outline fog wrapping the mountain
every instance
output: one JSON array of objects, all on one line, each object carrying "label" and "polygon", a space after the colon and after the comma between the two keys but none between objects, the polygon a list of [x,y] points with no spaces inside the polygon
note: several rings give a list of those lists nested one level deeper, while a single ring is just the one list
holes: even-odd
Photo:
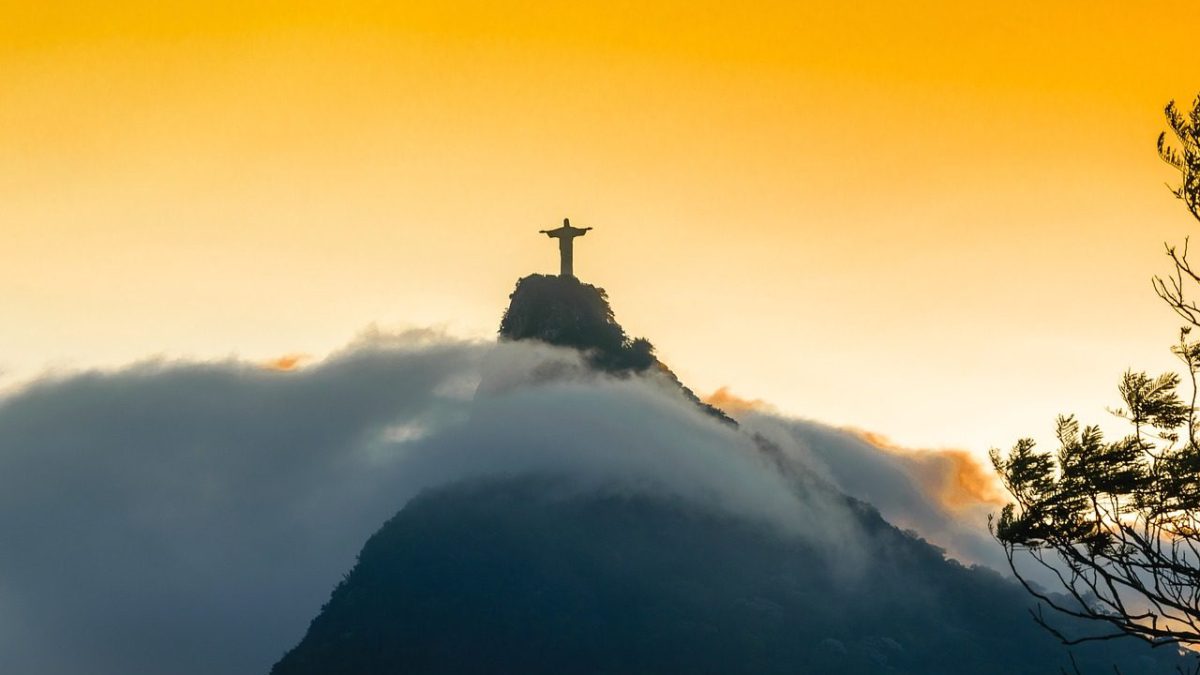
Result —
[{"label": "fog wrapping the mountain", "polygon": [[533,474],[566,475],[578,491],[642,492],[769,524],[785,536],[805,537],[839,559],[847,574],[862,573],[871,562],[842,501],[795,490],[776,462],[758,450],[751,434],[768,438],[790,470],[816,474],[968,562],[998,562],[980,516],[988,504],[952,507],[922,489],[916,460],[877,447],[854,434],[762,412],[745,413],[741,431],[707,416],[657,376],[614,378],[593,374],[573,352],[527,343],[487,344],[458,341],[430,331],[369,335],[323,361],[284,373],[241,362],[149,362],[114,371],[60,375],[33,382],[0,400],[0,671],[47,673],[262,673],[299,638],[369,535],[422,489],[471,478]]}]

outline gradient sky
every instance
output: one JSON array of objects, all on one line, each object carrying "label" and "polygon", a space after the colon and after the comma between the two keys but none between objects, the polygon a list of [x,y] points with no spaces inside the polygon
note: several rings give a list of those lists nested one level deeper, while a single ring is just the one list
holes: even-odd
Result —
[{"label": "gradient sky", "polygon": [[1153,152],[1167,100],[1190,101],[1200,87],[1193,3],[708,2],[369,2],[0,2],[0,289],[0,386],[13,386],[47,369],[110,366],[152,357],[269,359],[287,354],[326,355],[373,322],[384,328],[439,325],[458,335],[491,337],[517,277],[557,268],[555,245],[536,232],[568,217],[595,230],[576,244],[576,274],[607,289],[627,330],[651,338],[663,359],[700,393],[726,387],[796,415],[872,430],[907,444],[985,450],[1028,434],[1047,440],[1059,410],[1102,421],[1123,368],[1167,369],[1177,321],[1153,295],[1148,278],[1167,270],[1161,242],[1181,240],[1195,225],[1163,185],[1174,178]]}]

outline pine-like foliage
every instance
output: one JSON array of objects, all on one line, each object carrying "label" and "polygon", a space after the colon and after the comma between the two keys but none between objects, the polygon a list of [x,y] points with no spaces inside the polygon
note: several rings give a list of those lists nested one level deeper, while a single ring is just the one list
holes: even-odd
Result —
[{"label": "pine-like foliage", "polygon": [[[1068,643],[1133,636],[1158,644],[1176,643],[1200,647],[1200,444],[1197,437],[1197,383],[1200,372],[1200,343],[1190,340],[1192,329],[1200,325],[1200,307],[1190,297],[1200,277],[1189,262],[1186,240],[1181,252],[1174,245],[1166,248],[1175,268],[1168,278],[1154,277],[1155,292],[1186,322],[1172,350],[1184,365],[1190,390],[1186,399],[1178,392],[1183,378],[1171,372],[1154,378],[1144,373],[1125,372],[1117,388],[1124,407],[1111,411],[1130,425],[1128,436],[1107,442],[1097,426],[1081,427],[1073,416],[1059,417],[1057,428],[1058,450],[1054,455],[1036,451],[1031,439],[1020,440],[1007,455],[993,449],[992,463],[1014,499],[991,523],[994,533],[1004,547],[1014,574],[1025,581],[1022,565],[1031,561],[1058,584],[1051,591],[1026,582],[1026,589],[1060,615],[1090,620],[1097,631],[1070,639],[1057,628],[1055,619],[1038,612],[1034,619]],[[1181,183],[1171,190],[1200,221],[1200,101],[1185,116],[1172,101],[1165,109],[1167,122],[1179,146],[1170,145],[1165,131],[1158,139],[1158,155],[1181,174]]]}]

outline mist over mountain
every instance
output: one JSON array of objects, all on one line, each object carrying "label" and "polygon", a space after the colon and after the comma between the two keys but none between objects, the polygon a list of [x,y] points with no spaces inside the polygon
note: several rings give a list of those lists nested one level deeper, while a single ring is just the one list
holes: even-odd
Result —
[{"label": "mist over mountain", "polygon": [[[740,428],[704,413],[660,367],[609,373],[576,349],[525,339],[467,343],[434,331],[370,332],[325,359],[286,371],[233,359],[214,362],[151,361],[119,369],[50,375],[0,398],[0,672],[47,675],[262,674],[292,649],[279,668],[358,668],[364,661],[338,650],[360,647],[361,630],[380,638],[369,658],[412,658],[405,671],[438,660],[404,650],[419,642],[432,648],[496,631],[469,654],[495,656],[474,666],[501,671],[544,650],[558,663],[575,649],[574,671],[625,664],[695,663],[691,649],[721,665],[745,657],[745,670],[774,668],[769,652],[805,659],[796,672],[815,672],[832,658],[848,669],[883,658],[898,672],[926,672],[917,663],[948,644],[955,658],[988,660],[1005,644],[1028,672],[1058,673],[1066,654],[1032,626],[1008,581],[945,560],[936,548],[885,524],[875,512],[969,562],[988,563],[995,554],[978,515],[991,507],[965,493],[951,501],[922,483],[942,458],[900,455],[856,434],[766,411],[739,411]],[[1170,652],[1115,643],[1077,652],[1086,673],[1110,673],[1107,650],[1125,674],[1159,672]],[[396,622],[439,626],[442,638],[390,629]],[[431,671],[464,663],[449,656]],[[378,599],[358,604],[366,588]]]},{"label": "mist over mountain", "polygon": [[[460,484],[422,494],[368,541],[355,568],[339,586],[302,643],[274,667],[273,674],[426,672],[433,673],[631,673],[1052,673],[1069,665],[1064,649],[1028,619],[1025,599],[999,574],[946,561],[937,548],[888,526],[868,506],[852,505],[869,558],[850,563],[816,543],[767,526],[672,499],[644,494],[582,490],[571,483],[536,476]],[[1083,672],[1166,673],[1174,663],[1170,655],[1127,642],[1075,650]]]},{"label": "mist over mountain", "polygon": [[[533,442],[548,456],[520,471],[479,475],[426,491],[410,502],[371,537],[300,643],[273,667],[272,675],[391,673],[589,672],[600,673],[1053,673],[1070,664],[1066,650],[1028,618],[1028,598],[1010,581],[983,567],[962,565],[916,534],[892,527],[870,504],[842,493],[837,485],[873,486],[898,514],[950,536],[969,554],[987,555],[974,537],[964,536],[933,506],[893,488],[913,474],[898,461],[885,462],[843,433],[759,415],[740,431],[712,421],[692,428],[695,437],[675,436],[681,427],[658,423],[691,409],[725,422],[658,364],[647,340],[631,340],[616,322],[603,291],[570,278],[534,276],[520,280],[500,328],[502,338],[579,349],[582,362],[559,356],[530,365],[506,362],[480,383],[475,422],[494,430],[519,410],[532,410],[556,421],[556,435]],[[1074,648],[1075,661],[1084,672],[1167,673],[1178,660],[1173,652],[1124,641]],[[443,458],[455,448],[487,443],[506,454],[529,437],[455,438],[452,432],[437,455]],[[588,400],[594,390],[623,389],[632,375],[649,391],[627,391],[616,401]],[[656,440],[607,431],[628,426],[647,429]],[[547,400],[547,388],[568,399]]]}]

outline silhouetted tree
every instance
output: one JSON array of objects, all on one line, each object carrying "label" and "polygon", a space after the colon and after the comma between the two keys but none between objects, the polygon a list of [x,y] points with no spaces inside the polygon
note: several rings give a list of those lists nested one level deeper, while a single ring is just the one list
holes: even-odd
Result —
[{"label": "silhouetted tree", "polygon": [[[1182,180],[1178,187],[1172,189],[1172,193],[1184,203],[1194,218],[1200,221],[1200,96],[1198,96],[1186,118],[1178,109],[1174,101],[1166,105],[1165,113],[1170,127],[1179,144],[1178,149],[1169,145],[1166,132],[1160,133],[1157,144],[1159,155],[1165,162],[1180,172]],[[1188,259],[1188,240],[1185,239],[1183,250],[1179,251],[1173,246],[1167,245],[1167,253],[1174,263],[1174,272],[1165,280],[1156,276],[1154,286],[1159,296],[1192,326],[1200,325],[1200,307],[1184,292],[1187,283],[1200,283],[1200,277],[1194,269]]]},{"label": "silhouetted tree", "polygon": [[[1184,366],[1187,387],[1181,396],[1182,377],[1173,373],[1152,377],[1144,373],[1125,372],[1118,388],[1124,406],[1111,412],[1129,422],[1130,434],[1116,441],[1105,440],[1097,426],[1082,426],[1072,415],[1057,418],[1058,451],[1054,454],[1037,451],[1032,440],[1022,439],[1005,456],[993,448],[991,461],[1015,501],[988,524],[1003,546],[1014,574],[1040,602],[1033,618],[1067,644],[1134,635],[1155,644],[1200,645],[1200,441],[1197,437],[1197,375],[1200,370],[1200,343],[1191,339],[1192,328],[1200,326],[1200,309],[1187,291],[1200,277],[1189,262],[1186,239],[1182,251],[1166,246],[1175,270],[1168,278],[1153,278],[1155,292],[1188,322],[1172,349]],[[1171,145],[1165,132],[1158,139],[1159,157],[1180,172],[1183,181],[1172,191],[1200,222],[1200,96],[1186,117],[1172,101],[1164,111],[1178,145]],[[1068,616],[1088,620],[1095,630],[1082,633],[1062,630],[1060,621],[1042,612],[1042,604]],[[1056,581],[1049,590],[1034,583],[1017,560],[1030,561],[1042,576]]]}]

